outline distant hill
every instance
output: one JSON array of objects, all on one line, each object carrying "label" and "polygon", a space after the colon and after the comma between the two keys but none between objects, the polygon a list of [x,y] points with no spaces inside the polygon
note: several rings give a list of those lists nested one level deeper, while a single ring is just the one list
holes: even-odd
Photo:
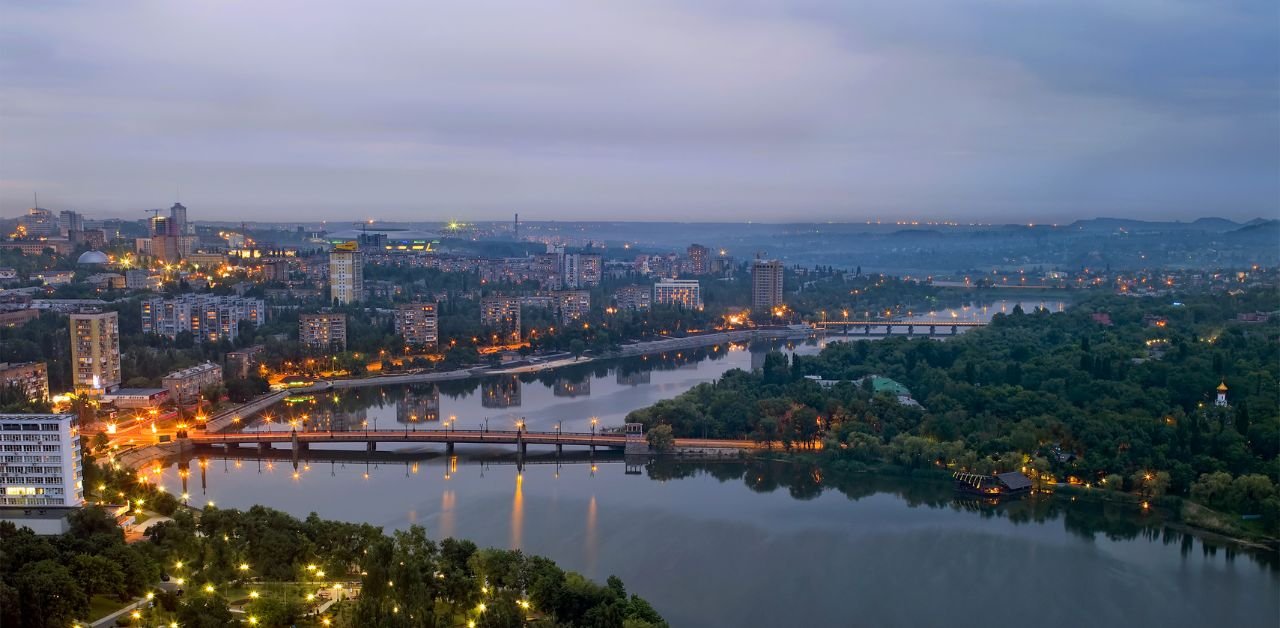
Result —
[{"label": "distant hill", "polygon": [[1079,220],[1069,226],[1084,230],[1098,230],[1113,231],[1119,229],[1124,229],[1128,231],[1172,231],[1189,230],[1215,232],[1223,233],[1240,228],[1242,224],[1228,219],[1217,217],[1203,217],[1191,222],[1173,221],[1151,221],[1119,218],[1099,217],[1099,218]]},{"label": "distant hill", "polygon": [[1275,243],[1280,236],[1280,220],[1272,219],[1273,220],[1250,221],[1250,223],[1238,229],[1233,230],[1226,235],[1233,239],[1241,239],[1268,238]]}]

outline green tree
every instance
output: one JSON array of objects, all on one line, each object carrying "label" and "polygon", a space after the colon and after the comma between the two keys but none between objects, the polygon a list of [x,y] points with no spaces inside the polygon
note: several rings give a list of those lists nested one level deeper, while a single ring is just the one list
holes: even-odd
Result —
[{"label": "green tree", "polygon": [[649,429],[646,433],[646,438],[651,449],[656,452],[661,453],[665,453],[670,451],[674,448],[675,440],[671,426],[668,424],[660,424]]},{"label": "green tree", "polygon": [[79,584],[87,599],[99,593],[120,594],[124,592],[124,574],[120,566],[103,556],[81,554],[72,558],[70,568],[73,576]]},{"label": "green tree", "polygon": [[199,593],[188,595],[179,607],[175,617],[183,628],[220,628],[234,624],[234,618],[225,599],[216,594],[210,595]]},{"label": "green tree", "polygon": [[75,619],[86,615],[88,611],[88,600],[81,587],[67,568],[52,560],[43,560],[32,564],[24,565],[18,572],[14,580],[18,594],[23,621],[18,625],[44,627],[70,625]]}]

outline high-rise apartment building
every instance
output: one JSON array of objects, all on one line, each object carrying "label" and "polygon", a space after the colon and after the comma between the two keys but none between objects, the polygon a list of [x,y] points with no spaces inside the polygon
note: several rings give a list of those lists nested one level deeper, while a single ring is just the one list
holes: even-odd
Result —
[{"label": "high-rise apartment building", "polygon": [[759,313],[770,313],[775,308],[783,304],[783,264],[777,260],[766,261],[757,259],[752,266],[752,280],[753,284],[752,297],[752,309]]},{"label": "high-rise apartment building", "polygon": [[696,280],[664,279],[654,284],[653,291],[653,304],[675,305],[689,309],[702,309],[703,305],[700,289],[700,282]]},{"label": "high-rise apartment building", "polygon": [[65,532],[67,525],[64,518],[49,517],[49,510],[78,508],[84,504],[80,436],[76,414],[0,414],[0,476],[0,520],[12,521],[17,525],[30,527],[39,534],[54,534]]},{"label": "high-rise apartment building", "polygon": [[403,336],[407,345],[422,347],[435,347],[439,341],[438,330],[438,312],[436,303],[413,303],[409,304],[398,305],[395,312],[395,330],[397,334]]},{"label": "high-rise apartment building", "polygon": [[70,325],[73,381],[76,392],[99,395],[119,387],[121,380],[118,314],[112,312],[83,312],[70,314]]},{"label": "high-rise apartment building", "polygon": [[708,263],[710,252],[707,247],[697,244],[693,244],[688,247],[687,252],[690,273],[694,275],[706,275],[709,271],[709,265]]},{"label": "high-rise apartment building", "polygon": [[590,292],[585,290],[570,290],[555,293],[555,305],[562,323],[566,324],[572,321],[588,317],[590,310]]},{"label": "high-rise apartment building", "polygon": [[336,245],[330,253],[330,298],[335,300],[340,304],[347,304],[363,300],[364,283],[363,278],[363,256],[355,242],[349,242],[342,244]]},{"label": "high-rise apartment building", "polygon": [[346,315],[339,313],[318,313],[316,314],[300,314],[299,319],[299,340],[301,344],[313,348],[330,348],[345,349],[347,340]]},{"label": "high-rise apartment building", "polygon": [[614,300],[618,309],[623,310],[648,310],[652,302],[652,290],[646,286],[632,285],[620,287],[614,294]]},{"label": "high-rise apartment building", "polygon": [[564,287],[569,288],[591,287],[599,285],[602,275],[602,256],[594,254],[564,254],[563,259],[562,274]]},{"label": "high-rise apartment building", "polygon": [[190,332],[200,342],[234,341],[238,337],[239,323],[246,320],[259,327],[266,322],[266,306],[262,299],[206,294],[185,294],[172,299],[152,298],[141,301],[142,325],[143,333],[153,333],[173,339],[181,332]]},{"label": "high-rise apartment building", "polygon": [[28,362],[24,363],[0,363],[0,388],[13,387],[22,392],[28,400],[35,401],[47,400],[49,396],[49,384],[47,368],[45,362]]},{"label": "high-rise apartment building", "polygon": [[519,341],[521,336],[521,306],[519,297],[509,296],[491,296],[481,298],[481,325],[499,331],[510,340]]}]

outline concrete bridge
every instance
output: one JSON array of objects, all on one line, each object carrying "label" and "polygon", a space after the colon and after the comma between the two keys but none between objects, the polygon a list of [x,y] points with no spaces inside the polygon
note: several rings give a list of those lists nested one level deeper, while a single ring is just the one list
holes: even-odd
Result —
[{"label": "concrete bridge", "polygon": [[838,330],[844,335],[858,334],[865,335],[894,335],[894,329],[905,329],[905,336],[922,335],[931,336],[956,335],[959,329],[987,326],[988,322],[964,321],[872,321],[841,320],[837,321],[810,321],[810,325],[827,331]]},{"label": "concrete bridge", "polygon": [[[362,443],[369,452],[376,451],[378,443],[444,443],[449,454],[457,444],[514,445],[520,454],[526,453],[529,445],[552,446],[559,452],[566,446],[623,450],[634,453],[648,453],[648,444],[640,424],[628,424],[624,432],[590,433],[514,430],[434,430],[420,431],[394,430],[225,432],[215,433],[194,431],[178,435],[178,442],[188,442],[194,445],[233,447],[256,447],[263,451],[283,444],[296,452],[304,452],[316,445]],[[675,439],[675,448],[722,449],[757,449],[759,445],[753,441],[718,439]]]}]

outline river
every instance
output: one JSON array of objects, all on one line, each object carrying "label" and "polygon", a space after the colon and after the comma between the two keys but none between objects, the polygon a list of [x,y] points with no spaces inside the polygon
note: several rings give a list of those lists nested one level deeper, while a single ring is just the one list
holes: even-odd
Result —
[{"label": "river", "polygon": [[[292,463],[286,451],[264,460],[248,449],[236,460],[213,458],[191,463],[191,503],[243,508],[261,503],[302,517],[313,511],[326,518],[369,522],[390,530],[420,524],[434,537],[458,536],[485,546],[509,547],[543,555],[599,581],[614,573],[657,607],[674,626],[982,626],[1029,619],[1038,625],[1273,626],[1280,611],[1280,578],[1272,560],[1215,546],[1164,527],[1155,516],[1043,496],[995,506],[956,500],[949,486],[925,481],[859,476],[832,479],[815,468],[766,461],[631,465],[613,454],[567,453],[558,465],[550,452],[536,452],[518,469],[509,449],[458,448],[459,457],[445,457],[442,447],[424,446],[369,455],[349,450]],[[459,427],[507,429],[521,416],[530,429],[590,430],[592,416],[603,426],[620,425],[626,413],[715,378],[730,368],[751,368],[768,348],[732,346],[672,355],[594,363],[520,378],[507,376],[421,386],[361,389],[292,400],[248,429],[287,429],[290,418],[306,429],[404,428],[434,430],[454,416]],[[184,490],[172,466],[160,481],[174,493]],[[810,353],[821,349],[819,343],[785,346],[791,352]]]}]

